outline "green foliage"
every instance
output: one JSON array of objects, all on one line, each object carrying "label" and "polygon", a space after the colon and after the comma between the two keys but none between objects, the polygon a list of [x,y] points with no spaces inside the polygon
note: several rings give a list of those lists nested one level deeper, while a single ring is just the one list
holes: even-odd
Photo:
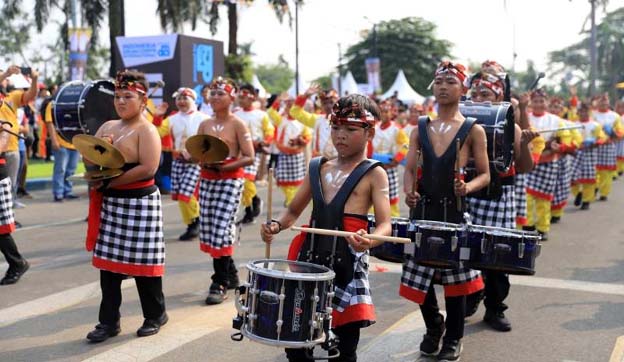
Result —
[{"label": "green foliage", "polygon": [[8,62],[12,60],[15,55],[20,55],[23,61],[23,52],[30,40],[29,30],[32,25],[32,21],[19,5],[19,1],[15,0],[7,0],[0,9],[0,53],[4,61]]},{"label": "green foliage", "polygon": [[277,64],[270,64],[258,65],[255,69],[255,73],[265,88],[268,93],[274,94],[278,94],[287,90],[290,86],[294,78],[294,71],[289,66],[289,65],[280,54]]},{"label": "green foliage", "polygon": [[252,63],[250,55],[240,55],[228,54],[225,58],[225,72],[226,76],[234,80],[238,83],[245,82],[251,82],[253,75]]},{"label": "green foliage", "polygon": [[322,90],[323,89],[329,89],[333,88],[332,81],[331,73],[330,75],[325,75],[318,78],[313,81],[314,82],[319,84]]},{"label": "green foliage", "polygon": [[[377,50],[381,63],[381,72],[382,88],[386,89],[390,87],[399,69],[403,69],[408,81],[416,91],[422,94],[429,93],[426,88],[431,81],[436,67],[441,60],[450,57],[450,50],[453,44],[448,41],[435,38],[436,25],[426,20],[416,17],[410,17],[402,19],[382,22],[376,26]],[[348,67],[352,72],[355,78],[359,83],[367,81],[365,66],[365,59],[374,56],[373,52],[375,40],[373,32],[366,32],[363,40],[348,49],[345,56],[348,61]]]},{"label": "green foliage", "polygon": [[[619,8],[605,16],[601,23],[597,25],[597,58],[598,62],[597,75],[597,91],[602,92],[606,91],[615,92],[614,85],[624,79],[624,8]],[[552,75],[564,75],[573,72],[580,72],[584,80],[577,86],[585,88],[590,72],[590,40],[591,34],[585,30],[583,39],[577,43],[563,49],[555,51],[549,53],[549,61],[552,71]],[[583,93],[579,88],[579,94]]]}]

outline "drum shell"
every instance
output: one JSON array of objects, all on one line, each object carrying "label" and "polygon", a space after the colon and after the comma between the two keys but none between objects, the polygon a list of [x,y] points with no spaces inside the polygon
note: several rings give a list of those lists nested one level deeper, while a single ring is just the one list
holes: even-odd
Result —
[{"label": "drum shell", "polygon": [[[458,226],[454,229],[443,229],[430,225],[417,225],[416,228],[409,237],[420,241],[416,243],[417,246],[414,252],[414,259],[419,265],[436,268],[455,269],[460,268],[460,252],[461,248],[465,243],[467,233]],[[429,238],[439,238],[444,241],[441,245]]]},{"label": "drum shell", "polygon": [[[255,297],[249,294],[246,299],[246,306],[256,317],[254,323],[250,323],[248,314],[246,315],[243,327],[243,334],[253,340],[270,345],[288,347],[301,347],[305,344],[312,345],[323,336],[322,321],[319,317],[327,312],[327,308],[331,306],[331,298],[333,290],[333,278],[329,280],[300,280],[290,279],[289,273],[284,273],[283,277],[268,275],[250,268],[248,279],[248,294],[255,292]],[[282,310],[282,326],[278,337],[277,323],[280,318],[280,295],[284,294]],[[309,263],[295,262],[287,262],[293,265],[310,265]],[[311,324],[317,320],[317,327],[311,330]],[[320,269],[334,273],[322,266],[314,265]]]},{"label": "drum shell", "polygon": [[[384,261],[395,263],[403,263],[405,260],[405,251],[404,244],[385,242],[378,246],[370,249],[370,255]],[[403,237],[408,237],[409,219],[401,218],[392,218],[392,236]],[[369,216],[369,232],[373,231],[375,227],[375,221],[373,216]]]},{"label": "drum shell", "polygon": [[[469,260],[463,262],[465,266],[472,269],[495,271],[503,272],[507,274],[524,275],[535,275],[535,261],[540,252],[541,246],[538,241],[538,236],[528,236],[521,233],[508,233],[502,234],[489,231],[476,229],[470,231],[467,240],[467,244],[470,249],[470,255]],[[524,246],[521,253],[522,242]],[[500,247],[505,244],[507,247]],[[502,251],[508,248],[509,251]]]},{"label": "drum shell", "polygon": [[87,82],[75,81],[69,82],[62,85],[54,100],[53,116],[56,132],[66,141],[71,143],[73,136],[80,134],[85,134],[94,135],[102,124],[109,120],[115,119],[119,118],[114,107],[114,83],[108,80],[100,80]]}]

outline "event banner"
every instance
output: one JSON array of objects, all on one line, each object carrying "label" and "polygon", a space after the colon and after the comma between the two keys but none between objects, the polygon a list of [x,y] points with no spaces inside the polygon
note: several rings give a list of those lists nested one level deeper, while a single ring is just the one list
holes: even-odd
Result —
[{"label": "event banner", "polygon": [[70,48],[69,62],[70,68],[70,80],[85,80],[86,75],[88,52],[92,31],[88,28],[68,28]]},{"label": "event banner", "polygon": [[376,57],[372,57],[365,60],[365,66],[367,74],[367,79],[369,86],[369,91],[376,92],[381,91],[380,58]]}]

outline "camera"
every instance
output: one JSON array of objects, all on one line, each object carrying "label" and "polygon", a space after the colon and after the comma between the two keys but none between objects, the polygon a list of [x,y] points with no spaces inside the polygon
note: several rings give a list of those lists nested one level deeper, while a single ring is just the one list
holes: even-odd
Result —
[{"label": "camera", "polygon": [[31,67],[20,67],[20,71],[22,75],[27,75],[29,76],[32,72],[32,71]]}]

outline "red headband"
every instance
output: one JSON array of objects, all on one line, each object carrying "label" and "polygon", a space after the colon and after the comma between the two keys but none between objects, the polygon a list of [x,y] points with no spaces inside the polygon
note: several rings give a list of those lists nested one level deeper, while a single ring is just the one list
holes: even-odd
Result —
[{"label": "red headband", "polygon": [[450,73],[454,76],[459,79],[461,83],[465,85],[466,77],[467,79],[466,68],[461,64],[457,63],[453,63],[449,61],[442,61],[439,65],[434,74],[436,76],[446,73]]},{"label": "red headband", "polygon": [[495,61],[491,60],[487,60],[483,62],[481,66],[481,70],[488,73],[496,74],[501,73],[505,73],[505,71],[504,67]]},{"label": "red headband", "polygon": [[225,79],[221,77],[219,77],[213,81],[210,85],[210,89],[217,89],[225,91],[228,94],[232,97],[236,97],[236,95],[237,89],[235,84],[232,80],[228,79]]},{"label": "red headband", "polygon": [[359,126],[365,128],[369,128],[374,126],[376,119],[370,111],[366,110],[362,110],[358,104],[352,104],[349,108],[346,107],[341,109],[337,102],[333,107],[332,113],[330,116],[330,124],[344,124],[348,125],[350,124]]},{"label": "red headband", "polygon": [[530,98],[532,99],[537,97],[541,97],[548,98],[548,96],[544,89],[540,88],[531,92]]},{"label": "red headband", "polygon": [[125,79],[125,74],[121,71],[117,73],[115,84],[115,89],[123,89],[132,91],[143,95],[147,94],[147,90],[145,86],[140,82]]},{"label": "red headband", "polygon": [[498,96],[504,93],[504,85],[501,79],[496,76],[492,74],[486,73],[480,73],[474,81],[473,79],[473,87],[484,87],[492,91]]},{"label": "red headband", "polygon": [[189,88],[180,88],[176,93],[176,97],[181,97],[179,96],[185,97],[189,97],[193,99],[194,100],[196,100],[197,96],[194,90],[193,90]]},{"label": "red headband", "polygon": [[328,99],[336,99],[336,101],[339,97],[338,92],[333,89],[329,89],[331,90],[323,91],[319,92],[319,97],[321,101],[324,101]]}]

